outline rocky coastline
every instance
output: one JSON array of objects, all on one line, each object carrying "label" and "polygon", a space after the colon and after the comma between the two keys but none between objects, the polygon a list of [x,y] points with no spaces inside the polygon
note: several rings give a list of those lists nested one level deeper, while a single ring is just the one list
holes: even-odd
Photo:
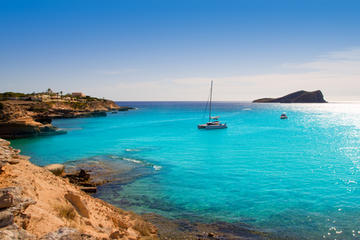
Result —
[{"label": "rocky coastline", "polygon": [[49,167],[40,167],[33,164],[29,161],[29,157],[19,155],[20,151],[12,148],[7,140],[0,139],[0,239],[9,240],[38,240],[55,240],[59,239],[80,240],[126,239],[131,240],[153,240],[157,239],[190,240],[219,240],[258,239],[273,239],[269,234],[260,232],[243,223],[236,223],[216,222],[210,223],[194,222],[184,219],[169,219],[153,213],[138,215],[132,212],[125,211],[99,199],[93,197],[85,193],[77,181],[89,181],[89,175],[85,172],[74,174],[70,177],[63,172],[63,165],[55,164]]},{"label": "rocky coastline", "polygon": [[32,164],[27,157],[19,155],[19,150],[12,149],[8,141],[0,139],[0,239],[39,239],[43,240],[66,239],[158,239],[156,227],[146,221],[141,216],[117,208],[99,199],[94,198],[82,191],[66,179],[55,175],[46,169]]},{"label": "rocky coastline", "polygon": [[26,100],[10,100],[8,99],[0,101],[0,138],[10,139],[61,134],[67,133],[65,131],[57,128],[51,124],[53,119],[66,118],[97,117],[102,116],[106,116],[108,112],[126,111],[134,108],[128,107],[124,107],[118,106],[114,101],[94,98],[82,99],[76,98],[68,101],[53,100],[45,101],[35,101],[30,99]]}]

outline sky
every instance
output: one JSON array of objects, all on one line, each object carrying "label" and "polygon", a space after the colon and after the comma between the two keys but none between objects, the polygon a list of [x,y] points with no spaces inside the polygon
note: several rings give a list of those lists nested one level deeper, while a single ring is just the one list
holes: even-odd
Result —
[{"label": "sky", "polygon": [[0,92],[9,91],[24,92],[43,91],[51,87],[54,91],[73,92],[81,91],[88,95],[123,101],[136,101],[149,100],[156,101],[207,100],[210,81],[214,79],[214,99],[218,101],[246,101],[264,97],[278,97],[297,90],[321,90],[328,101],[360,101],[360,1],[352,0],[175,0],[0,0]]}]

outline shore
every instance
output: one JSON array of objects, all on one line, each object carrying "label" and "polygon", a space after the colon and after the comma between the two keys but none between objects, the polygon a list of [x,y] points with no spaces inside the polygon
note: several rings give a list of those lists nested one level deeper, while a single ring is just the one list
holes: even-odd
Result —
[{"label": "shore", "polygon": [[235,223],[217,222],[211,223],[193,222],[183,219],[168,219],[156,214],[149,214],[139,215],[116,207],[102,200],[93,197],[82,191],[80,187],[70,183],[68,179],[60,176],[56,176],[45,168],[34,165],[29,161],[30,157],[19,155],[20,150],[13,149],[8,141],[0,139],[0,239],[33,239],[50,240],[63,238],[68,239],[127,239],[131,240],[140,239],[172,239],[176,240],[185,239],[191,240],[206,239],[220,240],[227,239],[231,240],[240,239],[271,239],[268,234],[257,231],[242,223]]},{"label": "shore", "polygon": [[69,239],[158,239],[156,228],[145,220],[139,215],[119,209],[99,199],[94,198],[83,192],[79,188],[63,178],[56,176],[48,170],[30,163],[28,157],[19,155],[19,151],[11,148],[8,141],[0,139],[0,161],[1,165],[0,182],[0,239],[59,239],[65,236]]}]

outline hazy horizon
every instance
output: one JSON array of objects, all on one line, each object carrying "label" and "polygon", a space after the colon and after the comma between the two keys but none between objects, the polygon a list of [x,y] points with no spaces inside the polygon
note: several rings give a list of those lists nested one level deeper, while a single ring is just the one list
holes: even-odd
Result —
[{"label": "hazy horizon", "polygon": [[360,19],[360,3],[356,1],[297,0],[293,1],[278,0],[208,1],[101,1],[97,0],[85,1],[6,1],[0,1],[0,92],[10,91],[23,92],[44,91],[49,87],[55,91],[74,92],[81,91],[88,95],[123,101],[203,101],[207,99],[210,80],[215,82],[214,101],[249,101],[265,97],[279,97],[298,90],[321,90],[328,101],[360,101],[360,30],[358,26]]}]

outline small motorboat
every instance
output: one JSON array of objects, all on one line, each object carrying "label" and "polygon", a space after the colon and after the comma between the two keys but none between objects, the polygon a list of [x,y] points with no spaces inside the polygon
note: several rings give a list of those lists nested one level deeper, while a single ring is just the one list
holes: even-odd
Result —
[{"label": "small motorboat", "polygon": [[288,119],[287,115],[284,113],[282,113],[280,117],[280,119]]}]

